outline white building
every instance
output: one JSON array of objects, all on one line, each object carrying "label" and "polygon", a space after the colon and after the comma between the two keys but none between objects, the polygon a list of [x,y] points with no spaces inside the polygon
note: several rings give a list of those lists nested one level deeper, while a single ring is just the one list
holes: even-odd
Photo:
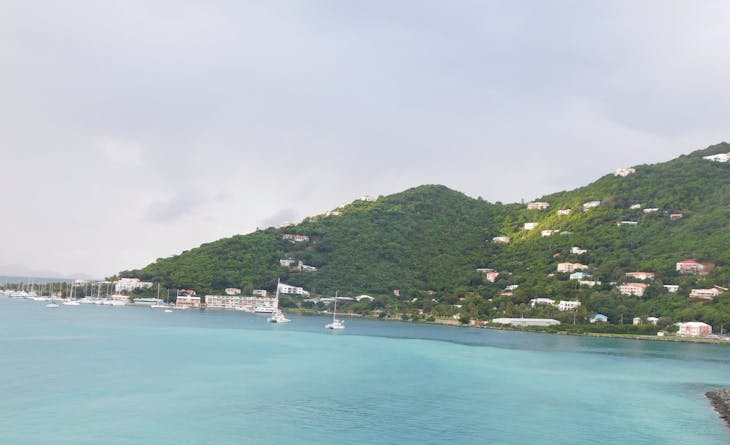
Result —
[{"label": "white building", "polygon": [[252,291],[252,295],[256,297],[267,297],[267,291],[263,289],[255,289]]},{"label": "white building", "polygon": [[493,243],[502,244],[507,244],[510,242],[510,238],[505,236],[499,236],[492,238],[492,240]]},{"label": "white building", "polygon": [[176,302],[175,306],[179,308],[185,308],[183,307],[192,308],[201,308],[201,300],[199,296],[194,296],[186,294],[182,295],[177,295]]},{"label": "white building", "polygon": [[241,293],[241,289],[239,288],[226,288],[225,291],[226,295],[240,295]]},{"label": "white building", "polygon": [[643,213],[648,214],[655,213],[659,211],[659,208],[646,208],[642,210]]},{"label": "white building", "polygon": [[655,278],[655,274],[650,272],[628,272],[627,274],[626,272],[626,277],[644,281],[645,280],[652,280]]},{"label": "white building", "polygon": [[536,222],[528,222],[523,225],[524,230],[531,230],[535,229],[538,225],[538,223]]},{"label": "white building", "polygon": [[120,278],[115,284],[115,292],[129,292],[141,288],[150,288],[154,285],[152,282],[148,282],[142,281],[137,278]]},{"label": "white building", "polygon": [[309,236],[305,235],[289,234],[283,234],[282,239],[297,243],[298,242],[304,242],[309,241]]},{"label": "white building", "polygon": [[301,287],[292,286],[282,283],[279,286],[279,292],[283,294],[294,295],[304,296],[308,296],[311,294],[305,290]]},{"label": "white building", "polygon": [[654,317],[650,316],[651,317],[647,317],[647,319],[646,319],[648,323],[653,325],[657,325],[659,318],[658,317]]},{"label": "white building", "polygon": [[499,324],[503,324],[515,326],[547,326],[558,325],[561,323],[557,320],[551,319],[521,318],[497,318],[492,320],[492,323]]},{"label": "white building", "polygon": [[578,270],[585,270],[589,267],[580,263],[563,262],[557,264],[557,272],[566,273],[571,273]]},{"label": "white building", "polygon": [[577,255],[581,255],[587,253],[587,250],[581,248],[577,246],[573,246],[572,248],[571,246],[571,254]]},{"label": "white building", "polygon": [[691,298],[695,298],[702,299],[711,300],[719,295],[720,291],[716,288],[711,288],[707,289],[692,289],[689,296]]},{"label": "white building", "polygon": [[637,209],[641,209],[641,204],[634,204],[630,206],[629,209],[635,210]]},{"label": "white building", "polygon": [[563,216],[568,215],[571,213],[571,209],[569,208],[565,209],[560,209],[557,211],[557,215],[559,216]]},{"label": "white building", "polygon": [[581,280],[585,278],[590,278],[590,275],[586,274],[585,272],[579,271],[571,274],[570,273],[569,279],[572,280]]},{"label": "white building", "polygon": [[559,311],[565,311],[574,310],[578,308],[581,304],[581,302],[579,301],[570,301],[560,300],[557,306]]},{"label": "white building", "polygon": [[550,207],[550,204],[546,202],[531,202],[527,204],[527,209],[530,210],[544,210]]},{"label": "white building", "polygon": [[555,305],[555,300],[548,298],[535,298],[530,300],[530,304],[533,308],[538,305]]},{"label": "white building", "polygon": [[635,168],[630,167],[626,167],[628,168],[619,168],[614,171],[614,176],[618,176],[625,177],[636,172]]},{"label": "white building", "polygon": [[703,159],[708,160],[715,162],[724,163],[730,162],[730,153],[723,153],[719,154],[707,156],[704,156]]},{"label": "white building", "polygon": [[597,207],[601,204],[601,201],[591,201],[584,203],[582,206],[583,211],[585,212]]},{"label": "white building", "polygon": [[663,285],[664,288],[670,293],[677,293],[679,289],[679,285]]},{"label": "white building", "polygon": [[541,232],[541,236],[543,237],[547,237],[559,232],[559,230],[549,229],[545,230],[542,230]]}]

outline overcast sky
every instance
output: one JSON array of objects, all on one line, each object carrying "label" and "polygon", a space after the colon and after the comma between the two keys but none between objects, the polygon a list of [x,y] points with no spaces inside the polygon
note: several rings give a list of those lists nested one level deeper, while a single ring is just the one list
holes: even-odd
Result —
[{"label": "overcast sky", "polygon": [[377,1],[187,1],[127,0],[123,2],[5,0],[0,18],[0,147],[3,191],[0,212],[0,274],[37,272],[102,277],[189,249],[202,243],[326,211],[362,195],[388,195],[416,185],[438,183],[489,201],[513,202],[580,186],[623,166],[660,162],[730,138],[730,3],[726,1]]}]

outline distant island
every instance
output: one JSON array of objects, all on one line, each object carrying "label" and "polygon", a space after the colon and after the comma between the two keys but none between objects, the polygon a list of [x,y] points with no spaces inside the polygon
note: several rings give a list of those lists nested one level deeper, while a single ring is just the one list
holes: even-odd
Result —
[{"label": "distant island", "polygon": [[[335,291],[346,298],[337,307],[346,313],[420,321],[452,320],[465,324],[479,324],[500,318],[538,318],[558,320],[562,331],[648,334],[677,331],[679,321],[709,324],[712,333],[724,333],[730,323],[730,144],[722,143],[661,164],[605,167],[611,173],[584,187],[543,196],[526,203],[503,204],[470,197],[441,185],[425,185],[387,196],[359,198],[350,203],[286,226],[269,228],[208,243],[168,258],[161,258],[142,269],[123,271],[113,278],[133,278],[161,284],[164,289],[195,289],[205,305],[205,295],[222,295],[227,288],[239,289],[246,295],[261,289],[274,292],[278,278],[300,292],[282,294],[280,304],[284,309],[317,312],[328,310]],[[134,289],[135,296],[154,296],[154,289]]]}]

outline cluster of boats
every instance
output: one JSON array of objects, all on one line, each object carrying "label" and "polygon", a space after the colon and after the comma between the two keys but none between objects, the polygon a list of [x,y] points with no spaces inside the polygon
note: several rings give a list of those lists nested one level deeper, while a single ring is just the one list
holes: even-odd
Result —
[{"label": "cluster of boats", "polygon": [[[28,299],[36,301],[43,301],[48,302],[45,307],[54,308],[61,306],[78,306],[82,304],[107,305],[110,306],[125,306],[131,303],[128,299],[114,298],[104,298],[89,296],[77,299],[71,298],[62,298],[58,296],[51,295],[47,296],[39,296],[34,291],[16,290],[0,290],[0,296],[22,299]],[[185,306],[180,307],[169,304],[158,298],[142,298],[133,300],[133,305],[142,305],[151,307],[164,309],[164,312],[173,312],[173,309],[185,309],[189,308]],[[254,310],[256,312],[271,313],[266,322],[281,324],[291,322],[278,307],[279,290],[277,285],[276,303],[274,307],[267,307],[266,310]],[[337,319],[336,314],[336,308],[337,298],[335,296],[332,322],[325,325],[325,329],[338,330],[344,329],[345,325],[343,320]]]}]

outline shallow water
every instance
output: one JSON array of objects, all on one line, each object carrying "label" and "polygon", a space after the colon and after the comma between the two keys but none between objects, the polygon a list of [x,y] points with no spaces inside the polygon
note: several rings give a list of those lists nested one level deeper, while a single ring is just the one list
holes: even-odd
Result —
[{"label": "shallow water", "polygon": [[0,298],[0,443],[19,444],[441,444],[452,441],[463,444],[528,444],[686,443],[729,444],[730,432],[702,394],[709,389],[730,386],[730,346],[564,336],[356,319],[347,319],[347,330],[334,332],[323,329],[328,318],[290,315],[292,324],[268,325],[264,316],[224,311],[179,311],[168,313],[151,308],[92,306],[46,308],[44,303]]}]

